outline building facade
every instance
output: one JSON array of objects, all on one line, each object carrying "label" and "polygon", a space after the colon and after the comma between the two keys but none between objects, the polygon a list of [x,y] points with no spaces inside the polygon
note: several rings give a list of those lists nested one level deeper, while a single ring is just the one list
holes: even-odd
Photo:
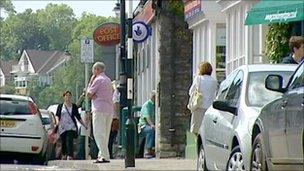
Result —
[{"label": "building facade", "polygon": [[254,5],[261,0],[253,0],[249,1],[245,0],[229,0],[231,1],[223,0],[218,0],[217,2],[221,8],[221,13],[225,14],[226,24],[226,74],[228,74],[239,66],[244,65],[264,63],[267,61],[264,55],[266,35],[267,31],[267,25],[257,25],[249,26],[245,25],[245,20],[248,12]]},{"label": "building facade", "polygon": [[10,60],[12,61],[1,61],[0,66],[0,87],[4,86],[10,83],[13,83],[14,79],[14,75],[12,73],[11,75],[12,67],[12,66],[17,64],[17,61],[16,61]]},{"label": "building facade", "polygon": [[185,20],[189,24],[189,28],[193,31],[193,57],[192,69],[193,77],[197,74],[198,66],[200,62],[205,61],[210,62],[214,69],[213,76],[219,80],[223,80],[225,78],[226,52],[226,24],[225,15],[221,11],[220,6],[214,1],[189,0],[185,0],[184,3],[185,6],[184,10],[185,16]]}]

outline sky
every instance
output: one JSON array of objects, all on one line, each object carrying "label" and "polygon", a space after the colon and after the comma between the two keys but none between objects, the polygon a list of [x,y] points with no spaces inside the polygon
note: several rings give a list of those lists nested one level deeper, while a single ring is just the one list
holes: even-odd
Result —
[{"label": "sky", "polygon": [[[47,4],[51,3],[56,4],[66,4],[72,8],[77,18],[81,17],[81,15],[84,11],[89,13],[107,17],[110,16],[115,16],[113,9],[114,8],[116,3],[117,3],[117,0],[67,0],[63,1],[61,0],[36,0],[32,1],[28,0],[12,0],[13,5],[18,13],[25,11],[25,9],[31,8],[34,12],[38,9],[43,9],[45,8]],[[136,9],[135,8],[139,2],[139,0],[133,0],[133,9]],[[126,10],[128,10],[128,5],[129,1],[127,0],[126,3]],[[1,16],[5,15],[2,10],[1,12]]]}]

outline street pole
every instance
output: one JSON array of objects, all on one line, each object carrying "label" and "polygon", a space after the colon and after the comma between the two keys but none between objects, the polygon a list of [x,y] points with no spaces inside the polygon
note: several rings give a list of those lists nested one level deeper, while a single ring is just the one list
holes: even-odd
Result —
[{"label": "street pole", "polygon": [[[126,24],[125,19],[126,21],[125,8],[125,0],[120,0],[120,6],[121,10],[120,15],[121,27],[121,31],[120,48],[121,65],[121,75],[125,75],[126,71],[125,63],[126,57],[126,48],[125,50],[126,44],[126,39],[125,41],[126,33]],[[125,84],[125,82],[121,82],[121,84]]]},{"label": "street pole", "polygon": [[134,140],[135,134],[135,126],[134,119],[132,115],[133,95],[133,38],[132,34],[133,16],[133,1],[129,1],[128,20],[127,18],[128,30],[128,56],[126,61],[126,65],[127,91],[127,98],[128,114],[128,118],[126,122],[126,139],[127,137],[126,144],[126,145],[125,166],[125,168],[130,167],[135,167],[135,138]]},{"label": "street pole", "polygon": [[[125,68],[126,52],[125,45],[126,47],[126,23],[125,4],[125,0],[120,0],[120,17],[121,27],[120,32],[121,30],[120,49],[120,73],[120,94],[121,92],[120,105],[121,109],[122,109],[127,106],[126,97],[127,97],[126,88],[126,77],[125,79],[126,72]],[[122,147],[123,154],[125,151],[125,144],[126,140],[123,138],[125,137],[122,130],[121,132],[120,130],[120,144],[123,148]],[[120,127],[123,128],[124,128],[125,121],[124,123],[123,120],[124,117],[122,112],[120,118]]]},{"label": "street pole", "polygon": [[[90,128],[90,124],[86,125],[88,126],[88,129],[84,132],[86,132],[85,137],[85,158],[88,159],[89,157],[89,142],[88,131],[89,133],[91,126]],[[85,81],[86,85],[88,85],[89,75],[89,68],[88,63],[85,63]],[[87,94],[86,92],[85,103],[85,112],[86,116],[89,110],[89,99]],[[86,88],[88,88],[87,86]]]}]

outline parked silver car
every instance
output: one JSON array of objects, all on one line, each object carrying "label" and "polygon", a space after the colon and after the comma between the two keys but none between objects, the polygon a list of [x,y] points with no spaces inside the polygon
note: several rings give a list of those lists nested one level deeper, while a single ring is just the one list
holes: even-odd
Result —
[{"label": "parked silver car", "polygon": [[200,128],[197,142],[198,144],[198,152],[197,169],[200,170],[249,170],[250,166],[251,138],[253,125],[259,114],[261,107],[281,95],[281,93],[268,90],[265,88],[264,83],[268,74],[279,74],[283,76],[286,84],[289,78],[296,68],[296,65],[274,65],[266,64],[264,65],[252,65],[242,66],[233,71],[221,84],[217,97],[213,104],[206,112]]},{"label": "parked silver car", "polygon": [[304,60],[298,68],[288,83],[287,87],[283,88],[282,79],[283,79],[281,75],[269,75],[266,80],[266,88],[278,92],[282,92],[283,96],[269,103],[262,108],[261,112],[254,125],[252,139],[251,170],[304,170],[303,145],[304,147]]}]

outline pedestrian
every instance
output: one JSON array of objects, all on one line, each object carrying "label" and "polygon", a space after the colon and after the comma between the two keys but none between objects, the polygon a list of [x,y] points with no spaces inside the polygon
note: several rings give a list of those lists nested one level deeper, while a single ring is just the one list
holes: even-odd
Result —
[{"label": "pedestrian", "polygon": [[108,147],[108,143],[114,111],[113,102],[113,90],[110,78],[106,76],[105,72],[106,68],[105,64],[101,62],[96,62],[91,69],[93,74],[90,80],[88,87],[87,94],[90,99],[91,97],[92,105],[91,104],[92,109],[93,133],[97,145],[99,149],[98,158],[94,163],[110,163],[110,157]]},{"label": "pedestrian", "polygon": [[215,98],[217,92],[218,86],[217,80],[214,79],[211,75],[213,70],[211,64],[208,62],[202,62],[199,64],[198,71],[198,75],[196,75],[191,86],[189,91],[189,95],[190,95],[197,89],[202,95],[202,104],[191,112],[192,116],[191,114],[190,132],[197,134],[201,125],[204,115],[207,109],[211,106],[213,101]]},{"label": "pedestrian", "polygon": [[151,93],[150,99],[144,103],[140,112],[140,116],[138,126],[138,131],[140,135],[140,136],[145,138],[145,150],[144,157],[147,158],[151,158],[155,156],[155,150],[154,152],[155,144],[155,99],[156,93],[157,92],[153,91]]},{"label": "pedestrian", "polygon": [[114,143],[117,143],[117,138],[119,127],[119,123],[120,105],[120,93],[117,87],[117,83],[114,81],[112,82],[113,88],[113,94],[114,112],[113,121],[112,121],[110,134],[109,139],[108,150],[109,148],[110,159],[114,159],[113,148]]},{"label": "pedestrian", "polygon": [[292,36],[289,41],[289,47],[291,51],[291,54],[290,52],[289,56],[283,58],[282,63],[289,64],[299,64],[304,58],[304,37],[302,36]]},{"label": "pedestrian", "polygon": [[78,108],[76,104],[72,103],[71,97],[72,95],[70,91],[64,91],[63,96],[64,102],[58,105],[56,113],[56,117],[58,125],[58,132],[60,136],[61,140],[62,155],[62,159],[66,159],[71,160],[74,158],[74,152],[73,147],[74,143],[74,139],[78,137],[78,129],[76,119],[86,128],[88,128],[87,127],[84,121],[82,120],[78,111]]}]

